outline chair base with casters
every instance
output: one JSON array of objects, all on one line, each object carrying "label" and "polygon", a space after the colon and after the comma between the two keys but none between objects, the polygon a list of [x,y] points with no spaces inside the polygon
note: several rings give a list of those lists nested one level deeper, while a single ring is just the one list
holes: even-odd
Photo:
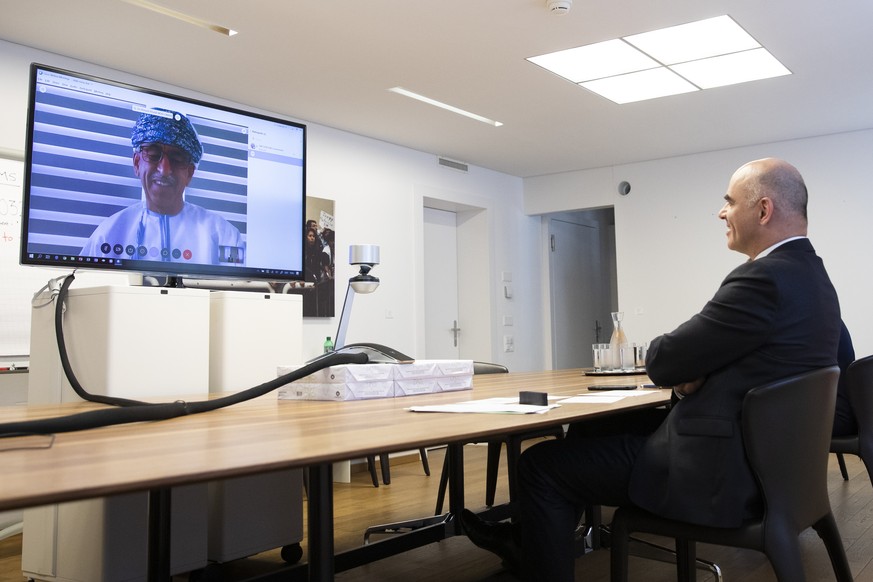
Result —
[{"label": "chair base with casters", "polygon": [[376,535],[382,535],[401,534],[427,527],[435,525],[448,523],[453,517],[447,513],[446,514],[431,516],[415,519],[371,526],[366,529],[364,535],[364,545],[369,544],[371,536]]},{"label": "chair base with casters", "polygon": [[831,426],[839,370],[835,366],[798,375],[750,390],[743,401],[742,435],[748,461],[758,483],[764,506],[763,515],[736,528],[709,527],[664,518],[635,507],[620,507],[615,511],[611,528],[611,582],[626,582],[628,578],[628,537],[633,532],[645,532],[676,539],[678,581],[693,581],[696,562],[696,542],[753,549],[766,554],[780,582],[802,582],[805,578],[800,552],[799,533],[812,526],[823,540],[838,582],[850,582],[852,576],[839,532],[829,504],[827,485],[827,465]]},{"label": "chair base with casters", "polygon": [[851,454],[860,457],[864,463],[872,484],[873,482],[873,356],[868,356],[857,360],[850,364],[845,372],[847,376],[846,380],[849,399],[858,423],[858,434],[839,436],[831,438],[830,453],[836,453],[841,474],[844,480],[849,480],[844,458],[844,454]]},{"label": "chair base with casters", "polygon": [[[460,512],[461,508],[456,501],[452,503],[456,506],[449,513],[371,526],[366,529],[364,536],[364,545],[369,544],[371,535],[384,534],[399,534],[411,532],[442,530],[446,531],[453,530],[455,534],[460,533],[458,524],[454,519],[454,513]],[[447,445],[446,452],[446,463],[450,468],[453,475],[462,477],[453,479],[450,485],[450,490],[459,492],[458,499],[463,499],[463,444],[456,443]]]}]

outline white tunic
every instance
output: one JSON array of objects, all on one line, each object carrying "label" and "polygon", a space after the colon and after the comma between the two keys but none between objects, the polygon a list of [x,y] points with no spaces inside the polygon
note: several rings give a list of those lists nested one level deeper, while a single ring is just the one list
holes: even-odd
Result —
[{"label": "white tunic", "polygon": [[105,219],[94,231],[80,253],[82,256],[187,262],[194,264],[233,265],[243,265],[245,260],[244,244],[239,230],[219,215],[196,205],[185,202],[181,211],[173,216],[149,211],[144,201],[133,205]]}]

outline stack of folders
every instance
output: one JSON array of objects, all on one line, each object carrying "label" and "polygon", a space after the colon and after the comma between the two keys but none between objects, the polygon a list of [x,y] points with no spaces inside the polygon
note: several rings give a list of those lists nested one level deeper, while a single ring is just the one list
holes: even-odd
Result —
[{"label": "stack of folders", "polygon": [[[339,401],[378,398],[387,398],[472,389],[473,360],[417,360],[408,364],[349,364],[329,367],[280,388],[278,392],[279,399],[313,400],[335,400]],[[296,366],[280,366],[277,371],[280,376],[295,370]]]}]

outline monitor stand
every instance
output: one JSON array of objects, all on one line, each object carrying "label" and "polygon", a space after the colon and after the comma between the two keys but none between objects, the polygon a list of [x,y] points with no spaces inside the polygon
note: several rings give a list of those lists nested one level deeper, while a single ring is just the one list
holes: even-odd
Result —
[{"label": "monitor stand", "polygon": [[266,293],[276,292],[268,281],[243,280],[231,279],[206,279],[175,276],[142,275],[139,285],[144,286],[171,288],[192,288],[208,290],[248,291]]}]

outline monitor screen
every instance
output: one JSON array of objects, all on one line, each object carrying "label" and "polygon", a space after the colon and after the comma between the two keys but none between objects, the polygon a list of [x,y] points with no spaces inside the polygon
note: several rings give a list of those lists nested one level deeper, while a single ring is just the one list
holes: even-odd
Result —
[{"label": "monitor screen", "polygon": [[21,264],[128,271],[173,277],[284,281],[302,280],[305,204],[306,126],[301,124],[37,64],[31,66],[22,222]]}]

